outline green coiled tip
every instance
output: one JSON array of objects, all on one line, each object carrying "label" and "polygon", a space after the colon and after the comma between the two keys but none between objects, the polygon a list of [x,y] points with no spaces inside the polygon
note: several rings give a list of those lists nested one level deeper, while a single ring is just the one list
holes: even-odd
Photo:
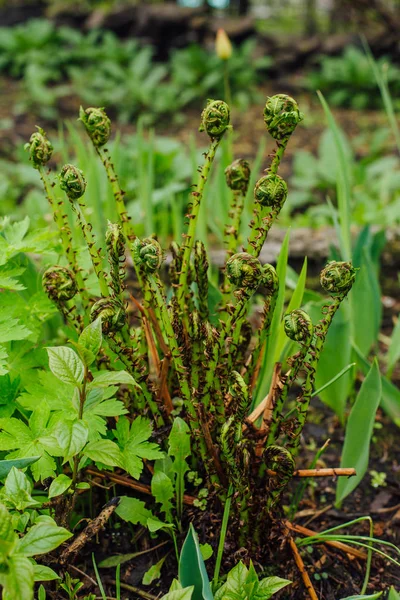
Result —
[{"label": "green coiled tip", "polygon": [[93,304],[90,314],[91,322],[93,322],[100,317],[102,324],[102,330],[105,335],[118,332],[125,326],[127,319],[126,311],[122,303],[115,299],[110,297],[100,299]]},{"label": "green coiled tip", "polygon": [[132,247],[132,256],[135,263],[138,267],[144,270],[144,272],[151,274],[155,272],[160,268],[163,259],[163,255],[161,247],[157,240],[150,238],[145,238],[142,240],[136,238]]},{"label": "green coiled tip", "polygon": [[100,147],[105,145],[109,140],[111,132],[111,122],[104,109],[105,108],[96,108],[92,107],[85,109],[80,106],[79,118],[83,123],[89,136],[91,139],[95,147]]},{"label": "green coiled tip", "polygon": [[50,141],[48,140],[45,132],[42,128],[37,126],[38,131],[33,133],[30,138],[29,142],[25,144],[24,148],[29,152],[30,158],[33,164],[34,168],[38,169],[46,164],[50,159],[52,155],[53,151],[53,147]]},{"label": "green coiled tip", "polygon": [[230,110],[228,105],[224,101],[218,100],[208,100],[206,107],[203,110],[201,114],[201,123],[199,131],[205,131],[211,139],[216,139],[221,138],[224,133],[229,126],[230,122]]},{"label": "green coiled tip", "polygon": [[244,159],[238,159],[231,163],[225,170],[225,175],[227,184],[230,189],[234,191],[241,191],[244,195],[247,191],[250,178],[251,172],[250,166],[248,161]]},{"label": "green coiled tip", "polygon": [[226,273],[229,280],[232,284],[238,288],[247,289],[256,289],[263,281],[263,267],[258,259],[245,252],[241,252],[233,255],[226,263]]},{"label": "green coiled tip", "polygon": [[63,302],[70,300],[75,296],[78,290],[75,277],[72,271],[65,267],[58,266],[54,266],[47,269],[42,276],[42,284],[45,291],[49,298],[56,303]]},{"label": "green coiled tip", "polygon": [[300,111],[297,102],[292,98],[285,94],[278,94],[267,98],[266,104],[264,110],[264,121],[268,131],[273,138],[277,140],[281,140],[289,137],[295,129],[304,116]]},{"label": "green coiled tip", "polygon": [[262,207],[268,207],[281,208],[286,201],[288,190],[285,180],[276,174],[267,174],[258,180],[254,189],[254,198]]},{"label": "green coiled tip", "polygon": [[86,181],[82,171],[73,165],[67,164],[63,166],[59,176],[60,186],[61,188],[66,194],[70,200],[76,200],[80,198],[85,193],[86,187]]},{"label": "green coiled tip", "polygon": [[284,317],[284,329],[286,334],[291,340],[299,342],[310,340],[312,338],[314,329],[310,316],[302,309],[296,309]]},{"label": "green coiled tip", "polygon": [[108,221],[107,228],[105,236],[106,245],[108,254],[114,259],[117,260],[121,257],[123,257],[125,252],[125,238],[123,234],[121,225]]},{"label": "green coiled tip", "polygon": [[267,289],[267,295],[270,296],[276,294],[279,288],[279,279],[275,269],[272,265],[266,264],[262,267],[263,271],[263,284]]},{"label": "green coiled tip", "polygon": [[322,271],[320,278],[321,285],[325,291],[333,295],[337,294],[346,295],[350,290],[355,280],[355,276],[357,271],[350,262],[330,261]]}]

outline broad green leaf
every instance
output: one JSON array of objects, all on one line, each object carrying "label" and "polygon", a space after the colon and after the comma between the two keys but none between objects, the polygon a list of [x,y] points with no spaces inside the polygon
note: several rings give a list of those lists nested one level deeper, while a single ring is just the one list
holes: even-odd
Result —
[{"label": "broad green leaf", "polygon": [[371,368],[361,387],[351,411],[346,428],[345,438],[340,467],[352,467],[356,469],[356,476],[349,478],[339,478],[337,485],[336,500],[336,504],[340,504],[346,496],[350,494],[358,485],[364,476],[368,467],[369,453],[369,448],[372,435],[376,411],[380,403],[382,391],[381,380],[378,364],[376,358]]},{"label": "broad green leaf", "polygon": [[184,484],[184,475],[189,469],[186,459],[190,454],[191,450],[190,445],[190,431],[188,426],[184,420],[176,416],[169,437],[169,448],[168,455],[174,458],[173,469],[176,474],[175,489],[177,510],[179,518],[181,517],[183,506]]},{"label": "broad green leaf", "polygon": [[391,340],[387,357],[387,364],[388,372],[391,372],[396,364],[400,357],[400,315],[399,315],[391,336]]},{"label": "broad green leaf", "polygon": [[57,426],[54,435],[62,451],[63,459],[63,464],[78,454],[84,447],[88,439],[89,431],[87,425],[81,421],[73,423],[70,421],[61,421]]},{"label": "broad green leaf", "polygon": [[8,560],[8,573],[0,573],[0,586],[3,585],[3,600],[33,600],[34,596],[34,568],[31,562],[25,557],[18,554],[14,554]]},{"label": "broad green leaf", "polygon": [[86,352],[83,357],[87,366],[88,366],[92,363],[99,352],[101,347],[102,341],[102,333],[101,318],[99,317],[84,329],[79,337],[79,341],[78,345],[79,349],[84,349]]},{"label": "broad green leaf", "polygon": [[207,543],[203,544],[200,544],[200,548],[202,556],[204,561],[208,560],[213,554],[213,549],[211,545]]},{"label": "broad green leaf", "polygon": [[79,385],[83,381],[84,373],[84,366],[81,360],[74,350],[65,346],[59,346],[61,347],[50,348],[46,348],[49,356],[49,367],[53,374],[64,383],[75,385]]},{"label": "broad green leaf", "polygon": [[108,568],[115,567],[119,565],[123,564],[143,554],[143,550],[138,552],[130,553],[126,554],[122,554],[111,556],[100,562],[98,566],[101,568]]},{"label": "broad green leaf", "polygon": [[[394,423],[400,427],[400,390],[394,385],[381,373],[382,396],[381,401],[381,406],[386,413],[386,414],[390,416]],[[369,361],[365,358],[357,347],[353,344],[353,348],[357,361],[359,367],[365,376],[367,375],[371,367]]]},{"label": "broad green leaf", "polygon": [[46,566],[42,565],[35,564],[34,567],[34,580],[37,581],[50,581],[55,580],[60,578],[56,572],[52,569]]},{"label": "broad green leaf", "polygon": [[145,503],[135,498],[124,496],[120,497],[120,502],[115,512],[121,518],[126,521],[130,522],[134,525],[138,523],[146,527],[148,519],[153,516],[150,510],[146,508]]},{"label": "broad green leaf", "polygon": [[124,371],[104,371],[95,374],[92,382],[88,385],[88,389],[99,387],[105,387],[117,385],[122,384],[135,386],[140,387],[132,376],[128,372]]},{"label": "broad green leaf", "polygon": [[337,173],[337,188],[338,208],[340,223],[340,247],[343,259],[347,261],[351,260],[351,234],[350,230],[351,218],[351,181],[350,164],[346,154],[343,132],[339,128],[336,123],[335,119],[322,93],[318,91],[317,93],[327,118],[328,124],[333,136],[335,143],[336,154],[339,166]]},{"label": "broad green leaf", "polygon": [[29,337],[32,333],[19,319],[11,318],[6,319],[6,315],[4,313],[0,318],[0,342],[3,343],[14,341],[23,340]]},{"label": "broad green leaf", "polygon": [[254,597],[254,600],[264,600],[269,599],[273,595],[285,587],[291,584],[292,582],[288,580],[279,577],[273,576],[262,579],[259,583],[257,592]]},{"label": "broad green leaf", "polygon": [[123,458],[120,450],[116,443],[106,439],[101,439],[101,440],[90,442],[86,445],[83,451],[85,456],[86,456],[95,462],[100,462],[107,466],[123,466]]},{"label": "broad green leaf", "polygon": [[59,546],[73,535],[69,531],[62,527],[45,523],[40,523],[31,527],[31,528],[24,537],[19,540],[16,547],[16,552],[25,556],[29,557],[47,553],[50,552]]},{"label": "broad green leaf", "polygon": [[0,480],[7,476],[7,475],[13,467],[18,469],[22,469],[34,463],[39,460],[40,456],[24,458],[19,459],[9,460],[0,460]]},{"label": "broad green leaf", "polygon": [[161,600],[192,600],[193,596],[194,586],[190,586],[179,590],[170,591],[165,595],[161,597]]},{"label": "broad green leaf", "polygon": [[394,587],[392,586],[390,589],[389,593],[388,600],[400,600],[400,594],[396,591]]},{"label": "broad green leaf", "polygon": [[145,585],[149,585],[155,580],[160,578],[161,574],[161,569],[164,563],[167,556],[166,554],[165,556],[160,559],[157,563],[151,566],[149,570],[145,573],[142,580],[142,584]]},{"label": "broad green leaf", "polygon": [[[373,600],[378,598],[381,597],[383,592],[379,592],[371,595],[359,595],[355,596],[347,597],[341,600]],[[389,599],[390,600],[390,596]]]},{"label": "broad green leaf", "polygon": [[149,531],[153,533],[163,529],[167,530],[169,529],[173,529],[174,525],[171,523],[166,523],[152,516],[148,518],[147,522],[147,526],[149,530]]},{"label": "broad green leaf", "polygon": [[12,518],[6,507],[2,504],[0,504],[0,556],[7,556],[12,550],[16,543],[18,539],[13,527]]},{"label": "broad green leaf", "polygon": [[26,475],[21,471],[14,467],[12,467],[5,481],[3,491],[7,499],[17,510],[22,511],[29,507],[36,506],[41,503],[39,503],[31,497],[32,485]]},{"label": "broad green leaf", "polygon": [[354,266],[360,269],[357,273],[356,278],[349,297],[352,310],[352,325],[354,342],[363,354],[367,356],[369,353],[373,344],[376,344],[380,328],[382,312],[381,292],[376,272],[370,256],[370,250],[364,247],[361,253],[361,260],[359,264],[354,261]]},{"label": "broad green leaf", "polygon": [[157,502],[161,504],[161,510],[165,513],[168,520],[171,521],[171,512],[172,506],[171,501],[174,495],[173,483],[169,477],[165,473],[161,472],[155,472],[152,478],[151,485],[152,494]]},{"label": "broad green leaf", "polygon": [[213,596],[209,580],[201,553],[198,538],[192,524],[190,524],[190,528],[183,545],[181,552],[179,564],[179,578],[180,582],[183,587],[194,586],[193,594],[192,596],[193,600],[213,600]]},{"label": "broad green leaf", "polygon": [[49,499],[58,496],[62,494],[70,488],[72,484],[72,479],[64,474],[60,474],[53,480],[50,486],[48,495]]}]

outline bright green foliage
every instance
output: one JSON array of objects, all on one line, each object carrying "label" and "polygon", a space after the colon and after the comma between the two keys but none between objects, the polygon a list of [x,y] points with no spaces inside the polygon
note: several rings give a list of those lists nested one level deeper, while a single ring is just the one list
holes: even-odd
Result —
[{"label": "bright green foliage", "polygon": [[[308,85],[314,90],[320,90],[325,94],[332,105],[341,106],[347,106],[357,109],[373,108],[379,106],[380,100],[371,65],[365,53],[360,49],[354,46],[347,46],[340,57],[321,57],[319,71],[315,71],[309,74],[307,80]],[[376,62],[379,69],[386,65],[386,74],[387,82],[395,95],[399,89],[399,71],[397,67],[391,64],[387,58],[382,57]]]},{"label": "bright green foliage", "polygon": [[240,561],[228,574],[226,583],[215,593],[215,600],[267,600],[280,590],[289,585],[290,581],[277,577],[269,577],[259,580],[252,562],[248,568]]},{"label": "bright green foliage", "polygon": [[[53,519],[47,517],[42,521],[38,517],[37,522],[30,527],[22,538],[14,530],[12,515],[8,511],[4,504],[0,504],[0,584],[3,588],[3,597],[11,600],[33,600],[34,594],[34,581],[47,581],[58,579],[58,575],[49,567],[38,565],[30,557],[49,553],[73,535],[62,527],[58,527]],[[10,492],[15,493],[20,497],[23,492],[27,493],[26,487],[29,483],[25,475],[18,471],[19,475],[15,474],[12,481],[6,482],[6,487]]]}]

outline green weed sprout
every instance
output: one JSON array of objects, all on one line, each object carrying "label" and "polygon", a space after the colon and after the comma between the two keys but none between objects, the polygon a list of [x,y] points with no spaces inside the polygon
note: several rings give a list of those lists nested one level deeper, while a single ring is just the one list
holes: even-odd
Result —
[{"label": "green weed sprout", "polygon": [[[71,242],[71,226],[62,210],[63,198],[56,198],[49,174],[44,174],[43,165],[51,155],[51,146],[41,129],[31,137],[29,148],[34,167],[39,169],[61,235],[66,264],[48,270],[43,277],[44,288],[65,315],[71,308],[70,303],[75,302],[76,326],[101,318],[103,335],[107,341],[104,351],[114,369],[124,368],[136,381],[128,403],[131,416],[149,415],[157,428],[169,427],[179,419],[190,433],[193,456],[186,456],[190,470],[199,472],[216,510],[228,499],[232,517],[230,532],[237,544],[252,547],[260,538],[261,526],[281,513],[282,496],[295,472],[295,464],[314,386],[315,372],[333,316],[352,288],[356,271],[350,263],[330,262],[321,273],[321,286],[333,298],[325,307],[320,321],[313,324],[309,315],[299,308],[284,317],[284,332],[297,351],[287,358],[288,372],[260,373],[261,359],[272,332],[279,291],[285,285],[272,265],[263,265],[259,259],[261,249],[286,200],[287,185],[277,172],[288,142],[303,117],[294,99],[282,94],[267,99],[264,111],[264,124],[277,145],[270,164],[254,187],[254,210],[247,247],[237,248],[245,197],[249,183],[251,165],[243,159],[236,159],[226,171],[226,181],[233,195],[226,221],[224,240],[227,254],[221,287],[223,294],[218,308],[214,311],[209,280],[209,261],[203,240],[196,239],[199,212],[204,191],[221,139],[231,126],[229,106],[221,100],[210,100],[201,115],[201,129],[211,138],[187,212],[188,225],[181,244],[176,239],[171,246],[172,260],[169,271],[169,285],[159,276],[164,260],[164,251],[154,236],[139,240],[127,215],[124,196],[106,147],[111,131],[110,121],[103,108],[81,108],[80,118],[104,166],[117,205],[118,223],[108,223],[105,242],[108,266],[101,250],[102,240],[97,240],[85,218],[85,179],[78,167],[66,164],[61,171],[60,184],[73,209],[90,257],[100,294],[89,293],[76,260],[77,253]],[[134,299],[138,318],[132,321],[127,309],[125,254],[131,254],[142,295]],[[261,376],[273,380],[264,406],[255,406],[257,381]],[[249,321],[253,300],[258,294],[263,300],[262,319],[257,327]],[[293,387],[299,384],[300,389],[294,409],[288,415],[287,400]]]}]

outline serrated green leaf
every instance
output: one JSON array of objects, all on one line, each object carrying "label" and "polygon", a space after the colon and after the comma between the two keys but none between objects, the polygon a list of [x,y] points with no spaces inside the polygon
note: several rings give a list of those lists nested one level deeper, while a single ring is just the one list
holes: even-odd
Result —
[{"label": "serrated green leaf", "polygon": [[146,508],[145,503],[135,498],[131,498],[126,496],[120,497],[120,502],[115,512],[121,518],[126,521],[130,522],[134,525],[138,523],[146,527],[148,519],[153,516],[150,510]]},{"label": "serrated green leaf", "polygon": [[70,488],[72,484],[72,479],[64,474],[60,474],[53,480],[50,486],[48,495],[49,499],[58,496],[62,494]]},{"label": "serrated green leaf", "polygon": [[75,385],[79,385],[83,381],[84,373],[84,366],[81,360],[74,350],[65,346],[61,346],[53,348],[46,348],[49,356],[49,367],[53,374],[64,383]]},{"label": "serrated green leaf", "polygon": [[6,507],[2,504],[0,504],[0,556],[7,556],[12,550],[16,543],[18,539],[13,527],[12,518]]},{"label": "serrated green leaf", "polygon": [[40,523],[31,527],[31,528],[24,537],[17,541],[16,552],[25,556],[30,557],[43,554],[50,552],[62,544],[63,542],[72,537],[72,533],[62,527],[45,523]]},{"label": "serrated green leaf", "polygon": [[171,480],[165,473],[161,472],[155,472],[152,478],[151,485],[152,494],[156,501],[161,504],[161,509],[166,515],[167,520],[171,522],[171,514],[172,506],[171,501],[174,495],[173,485]]},{"label": "serrated green leaf", "polygon": [[204,562],[202,557],[197,535],[191,523],[190,528],[183,545],[181,552],[179,564],[179,578],[180,582],[183,587],[194,586],[193,594],[192,596],[193,600],[213,600],[213,595]]},{"label": "serrated green leaf", "polygon": [[0,573],[0,583],[3,587],[3,598],[10,600],[33,600],[34,594],[34,568],[31,562],[25,557],[17,554],[12,556],[8,559],[8,573]]},{"label": "serrated green leaf", "polygon": [[161,569],[164,563],[167,556],[166,554],[165,556],[160,559],[156,564],[152,565],[148,571],[143,575],[142,584],[145,585],[149,585],[155,580],[160,578],[161,574]]},{"label": "serrated green leaf", "polygon": [[30,465],[39,460],[40,456],[24,458],[19,459],[9,460],[0,460],[0,480],[7,476],[7,475],[13,467],[18,469],[22,469]]},{"label": "serrated green leaf", "polygon": [[88,389],[99,387],[105,387],[122,384],[135,386],[140,387],[132,376],[128,372],[124,371],[108,371],[104,372],[100,372],[95,374],[93,379],[88,386]]},{"label": "serrated green leaf", "polygon": [[123,466],[123,457],[119,448],[112,440],[102,439],[101,440],[90,442],[86,445],[83,451],[87,457],[96,462],[100,462],[107,466]]},{"label": "serrated green leaf", "polygon": [[[92,363],[99,352],[101,347],[102,341],[102,335],[101,318],[98,318],[94,321],[84,329],[79,337],[79,342],[78,346],[86,350],[86,362],[87,367]],[[92,359],[89,359],[89,355],[93,357]],[[87,362],[89,360],[91,362]]]},{"label": "serrated green leaf", "polygon": [[67,422],[60,422],[55,429],[54,435],[63,453],[63,464],[78,454],[84,447],[88,439],[88,433],[89,435],[88,427],[81,420],[74,423],[66,421]]},{"label": "serrated green leaf", "polygon": [[148,441],[152,433],[152,427],[149,419],[139,416],[133,421],[129,432],[129,436],[124,446],[122,451],[124,466],[131,476],[137,479],[139,478],[143,468],[143,459],[153,460],[162,458],[163,454],[157,444]]},{"label": "serrated green leaf", "polygon": [[378,364],[376,358],[371,368],[361,387],[351,411],[347,425],[340,467],[352,467],[356,469],[356,476],[349,478],[340,478],[337,484],[336,501],[337,504],[341,503],[347,495],[351,493],[358,485],[364,476],[368,467],[369,453],[369,448],[372,435],[376,411],[379,405],[382,393],[381,378]]},{"label": "serrated green leaf", "polygon": [[5,481],[3,491],[9,503],[11,503],[16,510],[22,511],[29,507],[35,506],[40,504],[31,497],[32,485],[27,476],[21,471],[14,467],[12,467]]}]

